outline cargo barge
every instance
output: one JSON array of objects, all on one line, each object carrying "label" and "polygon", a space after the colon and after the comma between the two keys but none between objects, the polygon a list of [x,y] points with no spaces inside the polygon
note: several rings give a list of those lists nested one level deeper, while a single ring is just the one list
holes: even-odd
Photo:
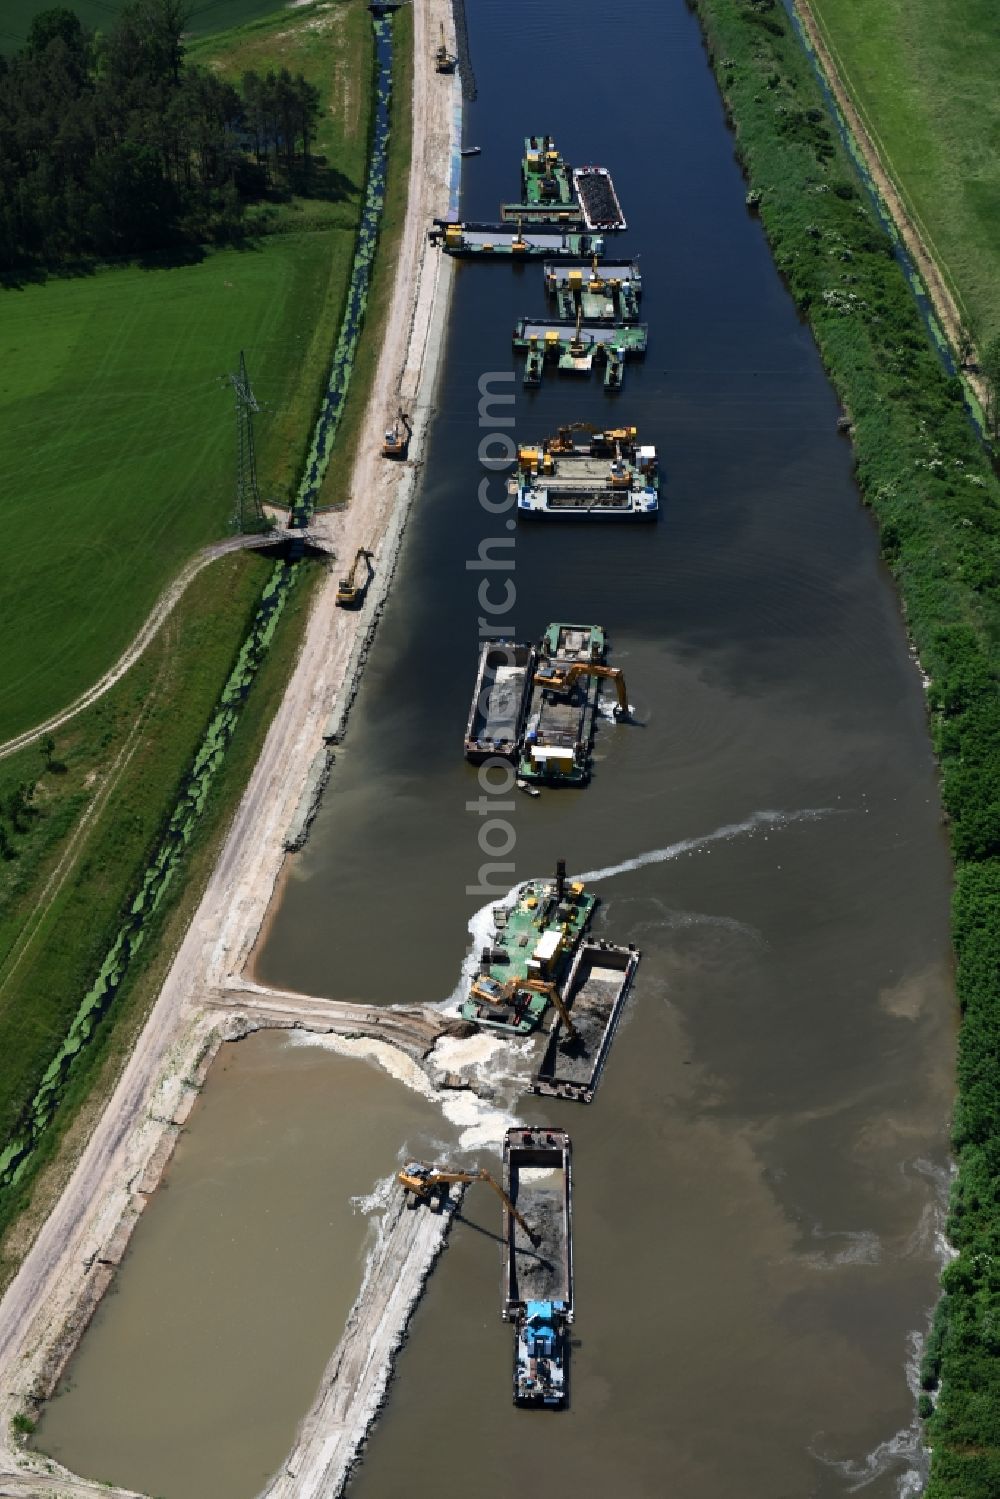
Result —
[{"label": "cargo barge", "polygon": [[572,1025],[568,1026],[561,1015],[557,1016],[531,1089],[536,1094],[589,1103],[593,1100],[641,957],[635,949],[589,939],[578,946],[565,988],[564,1003]]},{"label": "cargo barge", "polygon": [[607,644],[601,626],[556,623],[550,625],[542,639],[533,679],[518,772],[526,782],[543,781],[552,784],[585,784],[590,774],[590,758],[600,691],[600,678],[609,670],[603,666]]},{"label": "cargo barge", "polygon": [[475,764],[495,755],[516,762],[523,735],[525,718],[531,694],[536,655],[531,645],[497,641],[483,644],[465,739],[465,757]]},{"label": "cargo barge", "polygon": [[555,319],[521,319],[516,325],[512,339],[514,351],[525,355],[524,384],[534,386],[540,385],[545,364],[554,362],[560,372],[590,375],[596,361],[603,362],[605,368],[604,383],[607,389],[620,389],[624,379],[624,361],[631,357],[642,357],[646,352],[649,328],[645,323],[623,324],[619,323],[583,326],[582,316],[578,315],[576,323]]},{"label": "cargo barge", "polygon": [[507,1196],[530,1227],[531,1238],[505,1204],[503,1210],[503,1262],[500,1310],[504,1319],[514,1324],[513,1400],[516,1405],[564,1407],[568,1396],[568,1330],[574,1319],[572,1227],[572,1147],[567,1131],[558,1127],[518,1128],[506,1132],[503,1154],[503,1186]]},{"label": "cargo barge", "polygon": [[444,251],[456,257],[531,259],[565,258],[574,259],[603,253],[604,241],[600,235],[570,232],[562,227],[501,223],[467,222],[435,219],[430,235],[433,242],[441,241]]},{"label": "cargo barge", "polygon": [[573,170],[572,177],[573,186],[582,209],[586,226],[589,230],[598,229],[616,231],[626,230],[627,226],[609,171],[601,166],[584,166]]},{"label": "cargo barge", "polygon": [[508,493],[515,497],[518,518],[559,517],[655,519],[659,510],[657,457],[655,446],[638,444],[636,427],[626,427],[580,436],[581,424],[560,428],[556,436],[539,445],[519,447],[517,475],[508,480]]},{"label": "cargo barge", "polygon": [[460,1008],[461,1017],[476,1024],[513,1034],[526,1035],[538,1028],[551,1002],[561,1003],[559,988],[596,905],[597,897],[587,892],[582,882],[567,882],[564,861],[559,862],[554,880],[534,880],[520,887],[512,904],[494,908],[495,928],[489,945],[481,954],[480,971],[471,981],[469,995]]},{"label": "cargo barge", "polygon": [[560,319],[573,320],[582,312],[582,323],[628,323],[638,321],[641,281],[628,276],[615,276],[611,266],[598,268],[598,260],[595,256],[592,267],[569,266],[560,274],[554,274],[551,266],[545,265],[546,289],[555,302]]}]

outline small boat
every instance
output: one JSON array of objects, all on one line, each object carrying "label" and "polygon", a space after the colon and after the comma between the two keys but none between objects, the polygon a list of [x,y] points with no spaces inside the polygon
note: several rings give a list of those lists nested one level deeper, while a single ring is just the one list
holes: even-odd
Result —
[{"label": "small boat", "polygon": [[477,146],[465,148],[460,148],[460,155],[463,157],[470,157],[475,156],[481,153],[481,147]]},{"label": "small boat", "polygon": [[528,782],[518,777],[515,784],[518,790],[524,792],[530,796],[538,798],[541,794],[538,788],[530,785]]}]

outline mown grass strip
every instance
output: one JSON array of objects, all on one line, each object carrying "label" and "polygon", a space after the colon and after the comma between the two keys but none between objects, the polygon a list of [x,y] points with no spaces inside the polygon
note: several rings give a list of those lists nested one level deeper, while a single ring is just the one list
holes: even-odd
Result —
[{"label": "mown grass strip", "polygon": [[736,137],[736,150],[749,182],[748,202],[760,213],[777,264],[810,326],[851,422],[859,487],[879,522],[882,550],[898,584],[910,633],[928,677],[927,698],[956,873],[952,924],[961,1010],[954,1144],[960,1166],[947,1227],[958,1256],[943,1275],[943,1293],[925,1362],[923,1411],[933,1452],[929,1499],[994,1499],[1000,1491],[1000,1373],[995,1330],[1000,1301],[1000,780],[1000,486],[966,412],[959,380],[946,374],[930,342],[892,246],[858,182],[811,67],[778,0],[694,0]]}]

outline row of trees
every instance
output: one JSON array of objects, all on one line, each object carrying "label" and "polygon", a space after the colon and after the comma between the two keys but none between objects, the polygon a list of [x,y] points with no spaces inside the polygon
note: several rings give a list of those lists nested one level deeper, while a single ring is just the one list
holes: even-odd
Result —
[{"label": "row of trees", "polygon": [[26,47],[8,60],[0,56],[0,263],[10,267],[33,260],[82,255],[145,252],[185,240],[225,237],[237,231],[246,201],[266,190],[274,168],[308,174],[319,104],[318,92],[303,76],[246,74],[241,90],[209,71],[185,62],[182,37],[186,14],[180,0],[130,0],[106,34],[89,33],[72,10],[61,8],[41,13],[32,22]]}]

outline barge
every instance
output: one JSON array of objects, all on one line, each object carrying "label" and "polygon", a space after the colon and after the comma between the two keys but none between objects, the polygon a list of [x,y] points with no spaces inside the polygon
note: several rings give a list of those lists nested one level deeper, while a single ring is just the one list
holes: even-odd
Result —
[{"label": "barge", "polygon": [[514,1324],[513,1400],[516,1405],[562,1408],[568,1399],[568,1330],[574,1319],[572,1228],[572,1152],[569,1134],[558,1127],[517,1128],[506,1131],[503,1154],[503,1186],[508,1198],[529,1225],[531,1237],[517,1221],[506,1202],[503,1211],[503,1265],[501,1295],[501,1316]]},{"label": "barge", "polygon": [[543,205],[557,209],[577,205],[577,195],[573,183],[571,169],[556,147],[552,136],[526,136],[521,171],[523,201],[530,205]]},{"label": "barge", "polygon": [[598,432],[583,428],[590,436],[580,436],[581,424],[560,428],[556,436],[539,445],[519,447],[517,475],[508,480],[508,493],[515,498],[518,518],[565,517],[655,519],[659,510],[657,457],[654,445],[639,445],[635,426]]},{"label": "barge", "polygon": [[[603,629],[595,625],[573,625],[556,623],[549,626],[542,640],[529,703],[518,773],[526,782],[545,781],[554,784],[585,784],[590,774],[590,753],[593,740],[600,688],[599,679],[593,669],[602,667],[607,649]],[[560,689],[553,682],[553,671],[560,671],[564,680],[570,667],[576,668],[570,681]]]},{"label": "barge", "polygon": [[560,319],[573,320],[581,312],[583,323],[628,323],[638,321],[641,281],[630,276],[616,276],[612,266],[598,269],[598,259],[594,257],[592,267],[570,266],[554,274],[551,266],[544,266],[546,289],[555,302]]},{"label": "barge", "polygon": [[641,269],[638,259],[627,261],[600,261],[594,256],[590,261],[564,262],[543,265],[543,274],[547,293],[554,297],[561,288],[569,285],[569,277],[577,270],[583,277],[605,281],[617,281],[630,286],[637,298],[641,296],[642,286]]},{"label": "barge", "polygon": [[575,233],[556,225],[542,226],[518,224],[455,221],[435,219],[430,235],[433,242],[440,241],[445,252],[457,257],[474,258],[510,258],[515,260],[561,258],[575,259],[603,253],[604,243],[602,236],[588,233]]},{"label": "barge", "polygon": [[521,744],[537,654],[531,645],[495,641],[483,645],[465,738],[465,757],[475,764],[495,755],[515,762]]},{"label": "barge", "polygon": [[578,232],[585,228],[583,215],[577,204],[561,205],[557,207],[542,203],[501,203],[500,208],[500,217],[503,224],[520,223],[531,225],[552,226],[557,225]]},{"label": "barge", "polygon": [[607,389],[620,389],[624,379],[624,362],[627,358],[644,356],[648,340],[648,325],[641,323],[625,324],[619,323],[583,326],[582,315],[578,313],[576,323],[557,319],[521,319],[516,325],[512,339],[514,351],[525,354],[524,384],[531,386],[540,385],[545,364],[554,362],[560,372],[589,375],[597,362],[603,362],[605,370],[604,383]]},{"label": "barge", "polygon": [[589,1103],[593,1100],[641,957],[634,947],[623,947],[589,938],[578,946],[566,984],[564,1002],[573,1026],[568,1026],[560,1014],[551,1030],[539,1070],[532,1080],[531,1089],[536,1094]]},{"label": "barge", "polygon": [[605,167],[590,165],[574,169],[572,176],[573,187],[583,212],[586,227],[591,230],[598,229],[616,231],[626,230],[627,226],[610,174]]},{"label": "barge", "polygon": [[513,905],[500,905],[494,909],[495,928],[489,945],[481,955],[480,971],[471,981],[469,995],[459,1010],[463,1018],[479,1025],[523,1036],[538,1028],[552,1000],[561,1005],[559,987],[590,921],[598,899],[579,882],[567,882],[564,861],[559,861],[554,880],[533,880],[518,889]]}]

